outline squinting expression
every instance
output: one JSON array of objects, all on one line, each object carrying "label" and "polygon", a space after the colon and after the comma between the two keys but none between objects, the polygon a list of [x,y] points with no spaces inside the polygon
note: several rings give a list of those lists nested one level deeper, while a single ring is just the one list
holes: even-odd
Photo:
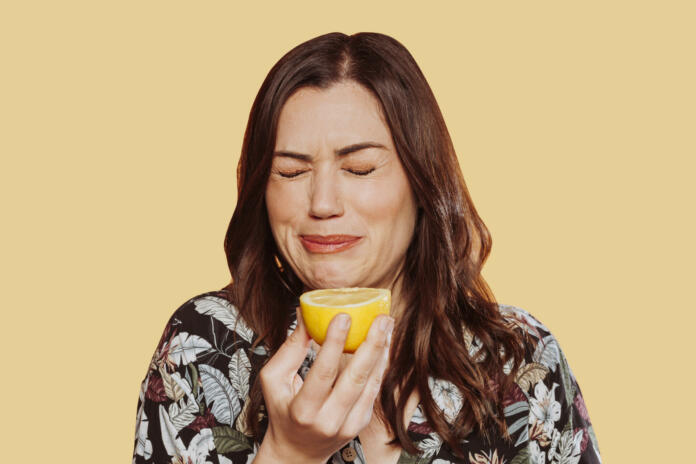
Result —
[{"label": "squinting expression", "polygon": [[282,108],[278,125],[272,168],[266,190],[266,202],[271,229],[279,251],[308,289],[362,286],[390,288],[401,268],[414,231],[417,208],[413,193],[393,143],[390,131],[383,118],[379,101],[366,89],[353,81],[336,84],[327,89],[301,88],[290,97]]}]

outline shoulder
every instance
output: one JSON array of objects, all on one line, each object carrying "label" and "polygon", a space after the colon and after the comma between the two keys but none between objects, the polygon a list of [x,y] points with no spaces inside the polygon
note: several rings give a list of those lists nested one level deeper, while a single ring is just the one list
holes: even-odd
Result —
[{"label": "shoulder", "polygon": [[[526,355],[525,363],[540,361],[544,362],[549,368],[558,363],[559,359],[552,359],[550,355],[556,354],[560,355],[560,352],[550,352],[544,357],[541,356],[543,348],[547,346],[551,349],[558,346],[558,342],[548,327],[528,311],[520,307],[507,304],[497,303],[498,309],[503,319],[505,325],[520,334],[523,341]],[[469,356],[478,361],[483,359],[479,353],[482,343],[478,336],[474,335],[465,326],[464,330],[465,342],[469,352]]]},{"label": "shoulder", "polygon": [[218,312],[224,309],[225,312],[237,313],[237,309],[232,304],[227,297],[225,292],[221,290],[207,291],[209,292],[200,293],[179,304],[170,318],[186,318],[190,317],[194,314],[205,314],[206,312]]},{"label": "shoulder", "polygon": [[251,348],[253,334],[234,307],[221,291],[211,291],[194,296],[178,306],[169,319],[150,364],[148,372],[142,384],[138,407],[134,463],[177,462],[216,456],[222,461],[221,456],[247,462],[247,455],[254,453],[243,410],[249,402],[249,391],[255,375],[255,366],[262,364],[263,353]]},{"label": "shoulder", "polygon": [[548,327],[535,316],[527,310],[517,306],[505,304],[498,304],[499,310],[508,325],[516,328],[526,334],[525,338],[527,357],[526,361],[537,363],[543,365],[552,371],[555,371],[563,356],[559,343],[555,336]]},{"label": "shoulder", "polygon": [[537,336],[542,332],[549,334],[550,331],[539,319],[523,308],[513,305],[498,303],[498,307],[499,311],[506,321],[511,324],[514,324],[531,334]]},{"label": "shoulder", "polygon": [[249,349],[257,336],[243,320],[236,308],[227,298],[225,292],[217,290],[198,294],[181,303],[171,315],[161,335],[151,362],[151,366],[166,360],[173,367],[182,366],[205,359],[209,361],[218,361],[220,356],[227,357],[240,348]]},{"label": "shoulder", "polygon": [[233,332],[246,342],[251,344],[255,334],[241,316],[236,306],[232,304],[223,290],[215,290],[198,294],[180,304],[170,317],[167,325],[167,329],[174,329],[178,332],[183,331],[206,337],[215,337],[216,332],[227,330]]},{"label": "shoulder", "polygon": [[515,375],[514,382],[518,388],[508,396],[506,411],[506,416],[515,409],[526,410],[527,419],[519,419],[524,426],[517,444],[524,444],[526,453],[536,461],[546,462],[545,458],[568,456],[574,462],[601,463],[597,441],[578,382],[557,339],[547,326],[526,310],[515,306],[499,304],[499,308],[507,321],[523,330],[529,335],[525,361]]}]

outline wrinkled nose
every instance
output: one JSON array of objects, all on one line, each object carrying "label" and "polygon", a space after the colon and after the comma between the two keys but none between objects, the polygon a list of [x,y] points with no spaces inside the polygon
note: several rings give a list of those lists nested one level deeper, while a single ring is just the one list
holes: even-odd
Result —
[{"label": "wrinkled nose", "polygon": [[313,175],[312,184],[310,195],[310,208],[309,212],[310,216],[319,219],[324,219],[343,215],[343,203],[341,198],[340,189],[337,180],[332,173],[328,172],[319,173],[315,171]]}]

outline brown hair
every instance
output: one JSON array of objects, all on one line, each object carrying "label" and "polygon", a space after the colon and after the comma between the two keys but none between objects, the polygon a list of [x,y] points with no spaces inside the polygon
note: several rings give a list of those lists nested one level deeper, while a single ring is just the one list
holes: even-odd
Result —
[{"label": "brown hair", "polygon": [[[294,304],[302,289],[302,283],[279,254],[270,229],[264,197],[272,161],[278,120],[283,104],[297,89],[308,86],[323,89],[343,80],[353,80],[371,91],[381,104],[396,149],[421,208],[402,272],[402,295],[406,304],[394,330],[390,369],[385,375],[380,398],[382,414],[402,447],[412,454],[419,453],[404,429],[403,409],[411,392],[417,389],[429,425],[461,456],[460,441],[476,429],[489,441],[497,433],[509,439],[503,413],[503,394],[510,388],[525,351],[520,333],[506,323],[480,271],[492,248],[490,234],[474,207],[463,178],[449,133],[435,98],[414,58],[400,42],[386,35],[375,33],[331,33],[309,40],[292,49],[275,64],[264,81],[251,109],[238,168],[238,202],[225,237],[225,250],[233,281],[226,289],[239,312],[273,354],[285,340]],[[463,406],[453,424],[449,424],[430,394],[428,376],[452,382],[463,395]],[[258,439],[258,412],[263,400],[258,379],[252,387],[248,426]],[[482,342],[476,361],[469,354],[466,343],[467,331]],[[511,374],[503,374],[503,365],[512,362]],[[396,402],[393,392],[402,392]]]}]

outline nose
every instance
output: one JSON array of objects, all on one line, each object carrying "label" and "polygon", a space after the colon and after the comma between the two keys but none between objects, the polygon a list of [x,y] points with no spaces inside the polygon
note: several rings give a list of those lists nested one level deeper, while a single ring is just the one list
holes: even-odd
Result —
[{"label": "nose", "polygon": [[310,216],[319,219],[324,219],[343,215],[343,203],[341,198],[340,187],[333,174],[328,170],[314,170],[310,195],[310,205],[309,212]]}]

